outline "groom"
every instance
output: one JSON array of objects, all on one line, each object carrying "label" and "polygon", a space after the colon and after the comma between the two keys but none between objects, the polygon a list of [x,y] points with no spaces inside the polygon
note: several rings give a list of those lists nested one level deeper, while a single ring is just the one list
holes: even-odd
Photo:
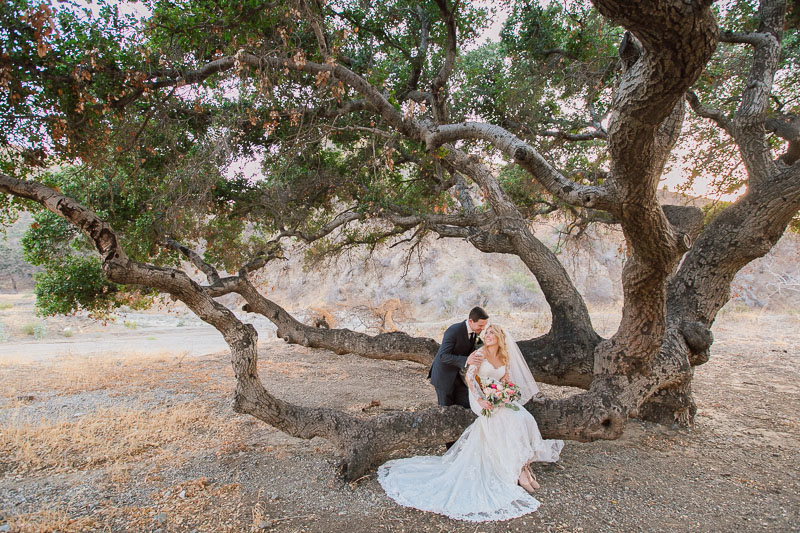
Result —
[{"label": "groom", "polygon": [[482,332],[488,321],[488,314],[480,307],[475,307],[470,312],[467,320],[450,326],[445,332],[442,342],[431,367],[428,376],[437,393],[438,404],[442,406],[459,405],[469,409],[468,389],[459,372],[471,364],[479,365],[483,361],[483,356],[474,352],[478,341],[477,336]]}]

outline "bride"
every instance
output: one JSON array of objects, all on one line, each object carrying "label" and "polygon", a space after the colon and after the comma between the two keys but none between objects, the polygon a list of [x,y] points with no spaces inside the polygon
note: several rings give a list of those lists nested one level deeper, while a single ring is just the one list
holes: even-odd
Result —
[{"label": "bride", "polygon": [[[388,496],[401,505],[445,515],[451,518],[476,522],[511,519],[535,511],[541,503],[530,494],[538,485],[528,465],[531,461],[550,462],[558,460],[564,442],[560,440],[543,440],[534,417],[522,406],[539,391],[515,341],[498,325],[490,325],[485,333],[482,351],[485,358],[479,366],[470,365],[467,374],[471,409],[479,416],[443,456],[420,456],[389,461],[378,469],[378,479]],[[515,403],[519,410],[499,406],[492,409],[480,385],[490,380],[510,381],[520,387],[521,399]],[[490,416],[481,415],[482,409],[490,409]]]}]

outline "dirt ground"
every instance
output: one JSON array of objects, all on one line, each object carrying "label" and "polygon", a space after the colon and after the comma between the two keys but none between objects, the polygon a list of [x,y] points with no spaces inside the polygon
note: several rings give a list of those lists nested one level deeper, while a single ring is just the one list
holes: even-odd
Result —
[{"label": "dirt ground", "polygon": [[[716,340],[710,362],[697,369],[695,388],[699,412],[693,429],[676,429],[631,420],[621,440],[590,443],[567,443],[560,463],[536,467],[542,504],[537,512],[509,522],[474,524],[403,508],[384,495],[373,473],[351,484],[336,477],[337,454],[329,442],[318,438],[308,441],[291,438],[249,417],[233,413],[229,405],[234,382],[228,356],[212,333],[188,317],[143,315],[102,326],[77,316],[48,321],[34,336],[29,296],[0,296],[0,479],[0,531],[152,531],[175,532],[259,531],[459,531],[800,531],[800,314],[772,315],[724,309],[714,328]],[[268,327],[261,328],[260,375],[267,388],[283,399],[302,404],[338,407],[366,417],[391,409],[421,409],[435,404],[435,396],[420,365],[369,360],[283,344]],[[541,317],[531,313],[500,318],[520,338],[540,332],[547,324]],[[600,310],[592,316],[602,333],[612,332],[619,316]],[[446,324],[409,324],[412,332],[440,336]],[[405,455],[443,453],[442,448],[406,450]],[[563,396],[573,391],[543,385],[544,393]]]}]

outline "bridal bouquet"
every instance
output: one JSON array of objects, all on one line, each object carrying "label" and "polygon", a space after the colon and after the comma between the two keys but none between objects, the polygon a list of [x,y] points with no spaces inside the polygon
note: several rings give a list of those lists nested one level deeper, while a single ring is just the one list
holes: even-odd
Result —
[{"label": "bridal bouquet", "polygon": [[486,400],[491,404],[491,409],[482,408],[482,415],[487,416],[491,416],[492,411],[499,407],[506,407],[518,412],[519,407],[512,402],[519,400],[521,396],[520,388],[510,381],[506,382],[492,380],[488,380],[488,382],[484,385],[483,390]]}]

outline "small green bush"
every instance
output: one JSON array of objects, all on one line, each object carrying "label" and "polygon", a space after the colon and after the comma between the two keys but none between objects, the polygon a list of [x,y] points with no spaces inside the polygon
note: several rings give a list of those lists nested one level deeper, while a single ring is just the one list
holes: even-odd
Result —
[{"label": "small green bush", "polygon": [[47,333],[47,329],[45,324],[41,323],[37,323],[34,327],[33,335],[36,340],[39,340],[45,337]]},{"label": "small green bush", "polygon": [[23,325],[22,330],[26,335],[33,336],[37,340],[41,339],[46,336],[47,332],[46,324],[39,322],[29,322]]}]

